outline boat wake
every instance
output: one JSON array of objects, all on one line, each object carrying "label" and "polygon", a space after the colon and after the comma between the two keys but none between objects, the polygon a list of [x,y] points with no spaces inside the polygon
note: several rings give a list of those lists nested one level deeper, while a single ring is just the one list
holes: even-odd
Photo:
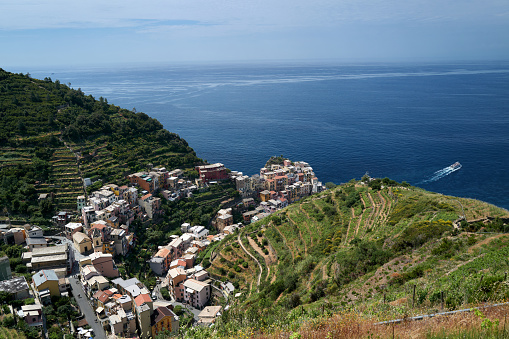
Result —
[{"label": "boat wake", "polygon": [[434,174],[427,179],[420,182],[419,184],[421,184],[433,182],[437,181],[462,168],[462,165],[458,162],[457,162],[453,164],[435,172]]}]

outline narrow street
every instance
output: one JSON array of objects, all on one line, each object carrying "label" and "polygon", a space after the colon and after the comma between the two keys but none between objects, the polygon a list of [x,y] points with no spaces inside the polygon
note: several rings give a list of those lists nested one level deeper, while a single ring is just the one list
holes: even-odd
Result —
[{"label": "narrow street", "polygon": [[73,277],[69,277],[70,284],[75,298],[80,309],[88,323],[94,331],[94,338],[102,339],[106,339],[106,334],[100,323],[97,318],[94,311],[91,306],[88,300],[78,279]]},{"label": "narrow street", "polygon": [[171,301],[171,303],[174,307],[176,306],[180,306],[185,309],[189,310],[193,315],[194,321],[196,321],[196,323],[199,319],[198,315],[200,314],[202,310],[198,309],[195,308],[189,305],[179,302],[175,301]]}]

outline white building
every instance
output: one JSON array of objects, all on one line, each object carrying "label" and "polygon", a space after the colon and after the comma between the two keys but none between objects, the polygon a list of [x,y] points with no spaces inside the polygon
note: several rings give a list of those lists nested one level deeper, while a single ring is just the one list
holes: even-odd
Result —
[{"label": "white building", "polygon": [[189,279],[184,282],[184,298],[185,302],[198,309],[202,309],[209,299],[211,293],[210,288],[210,284],[200,281],[193,279]]}]

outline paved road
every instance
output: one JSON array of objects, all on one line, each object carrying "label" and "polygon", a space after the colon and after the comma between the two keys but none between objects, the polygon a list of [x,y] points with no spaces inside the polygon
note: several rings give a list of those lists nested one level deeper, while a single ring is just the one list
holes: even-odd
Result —
[{"label": "paved road", "polygon": [[[84,315],[88,323],[94,331],[94,338],[103,339],[107,339],[106,334],[100,323],[97,318],[96,315],[89,302],[78,279],[73,277],[69,277],[70,284],[74,295],[80,309]],[[79,294],[82,297],[78,297]]]}]

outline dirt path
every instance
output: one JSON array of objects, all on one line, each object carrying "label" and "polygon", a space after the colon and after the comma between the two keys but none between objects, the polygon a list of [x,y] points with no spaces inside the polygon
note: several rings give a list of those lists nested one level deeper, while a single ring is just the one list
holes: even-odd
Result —
[{"label": "dirt path", "polygon": [[485,239],[477,243],[473,246],[468,249],[469,254],[470,253],[475,249],[481,247],[481,246],[489,243],[494,240],[504,236],[507,234],[499,234]]},{"label": "dirt path", "polygon": [[[310,245],[312,248],[313,244],[313,238],[312,234],[309,229],[307,221],[306,221],[303,223],[306,230],[310,237],[310,241],[311,243]],[[288,218],[295,226],[296,224],[292,218],[291,219],[290,215],[287,215]],[[301,237],[302,239],[302,234],[300,232],[300,228],[299,231]],[[307,254],[307,249],[306,252]]]},{"label": "dirt path", "polygon": [[304,245],[304,251],[307,256],[307,247],[305,239],[304,241],[300,228],[299,231],[299,236],[301,240]]},{"label": "dirt path", "polygon": [[306,210],[302,208],[303,204],[299,204],[299,209],[305,214],[308,219],[312,219],[311,218]]},{"label": "dirt path", "polygon": [[365,200],[364,202],[363,196],[360,192],[359,194],[363,205],[364,210],[365,209],[367,208],[366,205]]},{"label": "dirt path", "polygon": [[265,255],[262,250],[257,244],[251,237],[246,238],[248,239],[250,245],[259,255],[263,257],[264,260],[267,268],[267,274],[265,280],[268,280],[270,273],[271,263],[272,265],[273,261],[270,256],[271,255]]},{"label": "dirt path", "polygon": [[372,210],[370,215],[368,219],[368,226],[366,227],[372,228],[376,225],[376,221],[377,217],[378,216],[380,211],[380,207],[378,203],[375,203],[374,199],[372,197],[370,192],[367,193],[367,194],[372,206]]},{"label": "dirt path", "polygon": [[356,227],[355,234],[357,236],[359,230],[360,224],[361,224],[365,209],[364,211],[363,209],[363,211],[359,217]]},{"label": "dirt path", "polygon": [[327,271],[327,267],[325,264],[322,268],[323,279],[322,277],[323,281],[324,280],[328,279]]},{"label": "dirt path", "polygon": [[373,206],[369,209],[371,209],[370,213],[367,219],[365,225],[366,223],[365,229],[370,229],[372,225],[374,218],[376,208],[377,207]]},{"label": "dirt path", "polygon": [[[392,207],[393,200],[389,197],[387,199],[387,210],[385,214],[385,221],[387,221]],[[392,191],[390,187],[389,189],[389,193],[392,194]]]},{"label": "dirt path", "polygon": [[279,233],[282,236],[283,240],[283,241],[285,245],[288,249],[289,250],[292,257],[292,262],[295,258],[294,254],[292,250],[288,245],[288,242],[286,238],[282,232],[277,228],[279,227],[274,226],[274,227]]},{"label": "dirt path", "polygon": [[378,190],[378,196],[380,199],[382,203],[382,206],[379,214],[380,216],[380,222],[383,223],[386,221],[388,213],[387,214],[385,210],[386,206],[386,201],[382,194]]},{"label": "dirt path", "polygon": [[347,231],[345,239],[345,245],[348,241],[348,240],[351,224],[352,222],[355,218],[355,213],[353,208],[351,208],[351,215],[352,215],[348,225]]},{"label": "dirt path", "polygon": [[367,193],[369,199],[370,199],[371,204],[372,206],[376,206],[377,204],[376,205],[372,197],[370,192]]},{"label": "dirt path", "polygon": [[259,291],[259,287],[261,279],[261,277],[263,269],[259,261],[245,248],[240,238],[240,234],[241,235],[239,232],[238,236],[237,241],[246,254],[248,254],[258,265],[260,270],[257,281],[257,291]]},{"label": "dirt path", "polygon": [[478,256],[460,264],[450,271],[446,273],[446,277],[447,276],[459,269],[461,267],[475,260],[484,256],[485,254],[486,253],[482,253],[482,254]]}]

